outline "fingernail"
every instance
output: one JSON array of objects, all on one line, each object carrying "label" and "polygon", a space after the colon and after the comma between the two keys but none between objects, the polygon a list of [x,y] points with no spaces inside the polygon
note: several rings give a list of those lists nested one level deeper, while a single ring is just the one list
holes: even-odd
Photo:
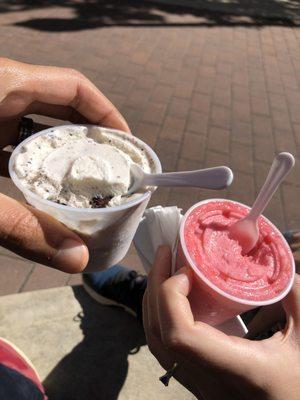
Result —
[{"label": "fingernail", "polygon": [[190,272],[190,268],[186,266],[184,266],[182,267],[174,273],[174,275],[185,274],[189,274]]},{"label": "fingernail", "polygon": [[54,265],[58,268],[66,272],[72,273],[76,273],[80,272],[84,269],[87,264],[88,260],[88,251],[87,247],[83,244],[75,240],[71,239],[65,239],[62,244],[57,253],[52,260]]}]

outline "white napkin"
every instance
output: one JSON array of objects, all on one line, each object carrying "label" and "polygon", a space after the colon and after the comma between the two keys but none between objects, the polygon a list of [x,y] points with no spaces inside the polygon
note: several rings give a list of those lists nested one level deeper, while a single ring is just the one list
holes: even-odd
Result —
[{"label": "white napkin", "polygon": [[167,207],[158,206],[147,209],[137,231],[134,239],[135,247],[142,262],[145,270],[148,273],[154,261],[156,251],[159,246],[165,244],[171,247],[173,258],[172,269],[174,273],[177,245],[177,240],[180,224],[182,218],[181,209],[175,206]]}]

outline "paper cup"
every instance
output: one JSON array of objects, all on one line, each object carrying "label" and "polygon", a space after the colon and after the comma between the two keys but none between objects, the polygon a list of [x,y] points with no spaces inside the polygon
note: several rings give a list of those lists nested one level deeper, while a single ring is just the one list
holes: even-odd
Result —
[{"label": "paper cup", "polygon": [[[49,214],[77,233],[85,242],[89,250],[89,262],[84,272],[90,272],[104,269],[116,264],[122,260],[127,253],[145,209],[149,201],[154,188],[150,191],[143,193],[138,197],[133,200],[119,206],[107,208],[77,208],[61,205],[51,201],[43,199],[23,186],[13,169],[15,158],[24,144],[41,135],[49,133],[54,128],[49,128],[31,136],[16,147],[11,156],[9,164],[9,171],[11,178],[16,186],[20,189],[28,203],[36,208]],[[161,173],[161,164],[155,152],[147,145],[139,139],[119,131],[111,129],[100,128],[109,133],[114,133],[119,136],[124,135],[138,145],[143,147],[153,161],[154,169],[155,173]],[[68,126],[61,126],[62,129]]]},{"label": "paper cup", "polygon": [[295,262],[291,251],[286,241],[280,232],[267,218],[263,217],[268,224],[278,233],[287,249],[289,255],[289,259],[291,270],[291,277],[289,282],[285,289],[277,296],[271,299],[262,301],[257,301],[238,298],[225,292],[214,284],[202,273],[193,260],[187,249],[184,236],[185,224],[190,214],[197,208],[212,201],[225,201],[240,205],[249,209],[246,205],[236,202],[224,199],[211,199],[197,203],[187,211],[181,223],[179,237],[176,264],[177,269],[185,265],[189,266],[193,271],[193,284],[189,299],[192,306],[193,313],[196,320],[202,321],[214,326],[222,323],[244,312],[257,307],[270,305],[279,301],[287,295],[291,288],[294,280],[295,272]]}]

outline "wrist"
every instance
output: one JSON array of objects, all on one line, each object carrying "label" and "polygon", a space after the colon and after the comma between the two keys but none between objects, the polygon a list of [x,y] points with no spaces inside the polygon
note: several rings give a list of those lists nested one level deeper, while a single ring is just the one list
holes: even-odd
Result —
[{"label": "wrist", "polygon": [[[31,86],[29,83],[29,75],[28,70],[29,64],[27,64],[5,58],[0,58],[0,76],[1,80],[0,84],[1,90],[1,98],[0,96],[1,105],[9,100],[14,103],[21,103],[24,98],[30,94]],[[7,116],[9,116],[9,112]]]}]

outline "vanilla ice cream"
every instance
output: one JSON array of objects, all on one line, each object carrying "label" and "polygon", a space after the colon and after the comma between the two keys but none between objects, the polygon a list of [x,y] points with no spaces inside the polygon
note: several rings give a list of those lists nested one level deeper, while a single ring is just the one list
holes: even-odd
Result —
[{"label": "vanilla ice cream", "polygon": [[127,202],[137,197],[139,193],[127,195],[131,182],[130,168],[132,164],[137,164],[146,172],[153,172],[153,161],[142,146],[135,141],[133,136],[92,126],[78,126],[57,127],[50,130],[47,134],[41,135],[24,144],[15,159],[14,170],[22,184],[31,191],[43,198],[57,203],[79,208],[99,208],[116,206]]}]

